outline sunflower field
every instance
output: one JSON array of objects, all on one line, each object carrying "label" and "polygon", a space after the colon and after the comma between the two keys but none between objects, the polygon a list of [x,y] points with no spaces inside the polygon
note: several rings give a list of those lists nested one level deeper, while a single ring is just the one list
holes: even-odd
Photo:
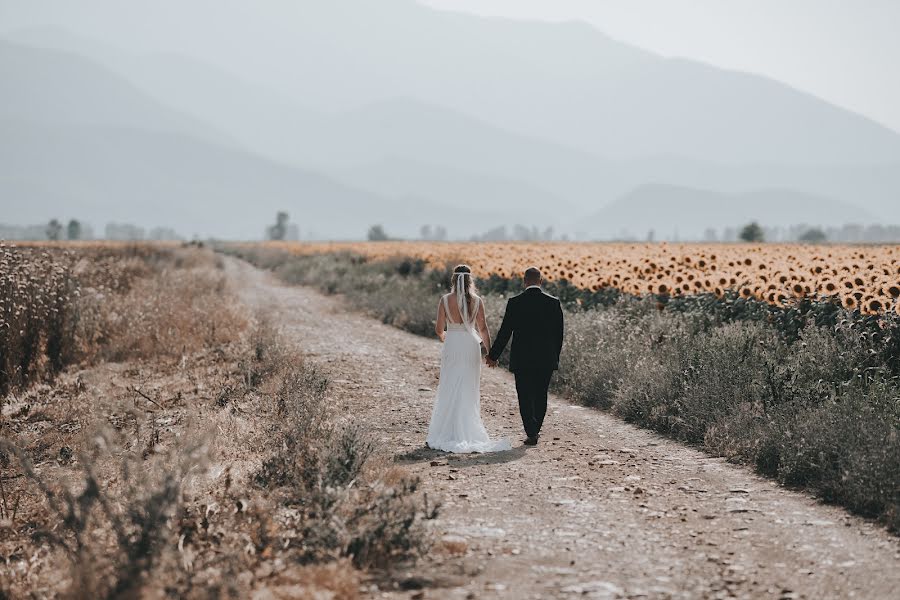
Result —
[{"label": "sunflower field", "polygon": [[547,280],[553,282],[565,281],[578,288],[595,291],[611,288],[634,295],[682,296],[705,293],[722,296],[728,292],[782,306],[799,299],[836,298],[846,308],[868,314],[900,311],[900,246],[803,245],[791,244],[746,245],[742,244],[512,243],[448,243],[430,242],[322,243],[272,242],[265,244],[298,255],[349,253],[377,261],[403,256],[419,258],[432,267],[445,267],[448,263],[463,262],[469,264],[480,278],[496,277],[515,280],[529,266],[538,266]]}]

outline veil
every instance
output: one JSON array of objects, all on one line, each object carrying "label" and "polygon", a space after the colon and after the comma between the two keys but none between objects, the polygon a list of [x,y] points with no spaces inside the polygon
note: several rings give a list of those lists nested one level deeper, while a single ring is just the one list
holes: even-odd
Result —
[{"label": "veil", "polygon": [[471,276],[469,273],[457,272],[457,276],[455,288],[455,295],[458,308],[464,324],[471,325],[469,317],[468,303],[466,300],[465,290],[466,286],[465,276]]}]

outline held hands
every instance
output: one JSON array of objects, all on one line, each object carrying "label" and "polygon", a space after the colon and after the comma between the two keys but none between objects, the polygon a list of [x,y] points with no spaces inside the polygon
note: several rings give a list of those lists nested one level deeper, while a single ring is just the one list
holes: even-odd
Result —
[{"label": "held hands", "polygon": [[489,368],[494,368],[498,365],[498,361],[493,359],[489,356],[485,356],[485,362]]}]

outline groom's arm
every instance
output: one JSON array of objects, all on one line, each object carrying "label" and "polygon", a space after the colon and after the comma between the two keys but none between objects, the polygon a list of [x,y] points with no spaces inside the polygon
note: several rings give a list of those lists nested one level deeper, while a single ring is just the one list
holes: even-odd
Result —
[{"label": "groom's arm", "polygon": [[504,350],[513,332],[513,322],[511,306],[511,299],[507,304],[501,326],[488,355],[491,360],[497,361]]},{"label": "groom's arm", "polygon": [[555,340],[554,338],[557,361],[561,353],[564,336],[564,318],[561,304],[558,299],[554,308],[555,332]]}]

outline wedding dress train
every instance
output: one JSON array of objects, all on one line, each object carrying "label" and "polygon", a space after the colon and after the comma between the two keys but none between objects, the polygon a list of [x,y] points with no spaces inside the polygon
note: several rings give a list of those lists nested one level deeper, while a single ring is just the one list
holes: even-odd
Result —
[{"label": "wedding dress train", "polygon": [[[468,321],[468,311],[463,308],[460,312],[466,323],[451,323],[446,296],[443,301],[447,322],[446,337],[442,348],[440,378],[426,443],[431,448],[455,453],[490,452],[508,450],[512,447],[508,440],[492,440],[488,434],[481,419],[480,392],[480,380],[482,361],[480,348],[481,340],[475,330],[475,317]],[[481,302],[481,298],[476,298],[474,313],[477,315]]]}]

